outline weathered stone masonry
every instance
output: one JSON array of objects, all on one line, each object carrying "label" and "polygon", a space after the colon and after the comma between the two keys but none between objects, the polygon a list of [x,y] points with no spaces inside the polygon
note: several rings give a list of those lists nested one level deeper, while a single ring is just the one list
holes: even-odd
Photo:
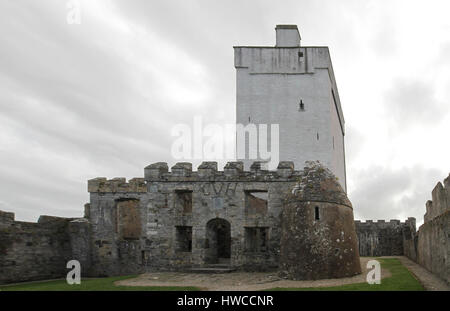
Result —
[{"label": "weathered stone masonry", "polygon": [[428,201],[426,205],[426,213],[424,216],[424,224],[420,226],[419,230],[415,236],[417,243],[415,248],[416,254],[411,249],[412,256],[418,263],[433,273],[439,276],[450,284],[450,174],[444,181],[444,186],[440,181],[432,191],[432,201]]},{"label": "weathered stone masonry", "polygon": [[282,230],[280,262],[280,275],[286,276],[290,279],[302,280],[349,277],[361,273],[360,259],[358,252],[352,205],[334,175],[322,166],[312,165],[305,168],[301,178],[286,199],[282,214],[281,226]]},{"label": "weathered stone masonry", "polygon": [[[71,240],[70,231],[76,231],[74,242],[75,244],[79,232],[77,223],[72,224],[73,219],[45,216],[41,216],[37,223],[22,222],[14,220],[14,214],[0,211],[0,283],[5,283],[45,279],[59,278],[67,274],[66,263],[73,258],[72,245]],[[86,250],[83,246],[83,254]]]},{"label": "weathered stone masonry", "polygon": [[355,221],[358,236],[360,256],[387,256],[404,255],[421,265],[444,280],[450,283],[450,174],[444,181],[444,186],[440,181],[435,187],[432,192],[432,200],[426,203],[426,212],[424,216],[424,223],[416,233],[416,222],[415,218],[409,218],[406,222],[402,223],[396,219],[389,222],[381,221],[374,222],[369,220],[365,222]]},{"label": "weathered stone masonry", "polygon": [[406,253],[405,249],[405,241],[411,239],[411,231],[415,232],[415,218],[410,217],[404,222],[400,222],[400,220],[392,220],[388,221],[380,220],[376,221],[368,220],[364,222],[357,220],[355,222],[358,238],[359,252],[361,256],[392,256],[403,255]]},{"label": "weathered stone masonry", "polygon": [[[218,264],[249,270],[278,269],[280,259],[281,217],[285,200],[299,182],[305,180],[304,171],[296,171],[292,162],[281,162],[276,171],[262,170],[260,163],[254,163],[249,171],[244,171],[242,162],[229,162],[222,171],[218,171],[216,162],[204,162],[193,172],[191,163],[178,163],[169,171],[167,163],[156,163],[145,168],[145,178],[133,178],[128,182],[123,178],[112,179],[98,178],[88,181],[91,202],[85,206],[85,218],[71,219],[42,217],[38,223],[27,223],[15,222],[11,213],[1,213],[0,241],[0,261],[2,268],[1,282],[8,282],[60,277],[64,277],[67,272],[66,263],[72,259],[80,260],[83,276],[104,276],[137,273],[156,269],[181,270]],[[317,204],[325,208],[326,198],[319,199]],[[308,228],[307,224],[297,224]],[[324,219],[326,209],[322,210]]]},{"label": "weathered stone masonry", "polygon": [[[217,163],[205,162],[199,167],[197,172],[193,172],[191,163],[177,163],[169,173],[167,163],[158,163],[148,166],[145,170],[145,180],[138,180],[127,185],[121,178],[111,181],[104,179],[89,180],[89,189],[91,197],[89,212],[93,236],[93,258],[94,270],[101,270],[104,274],[124,273],[123,268],[139,270],[142,265],[152,269],[178,269],[225,262],[231,266],[262,270],[278,266],[280,231],[280,214],[282,210],[283,199],[294,185],[302,172],[294,170],[293,163],[281,162],[276,172],[262,171],[257,163],[252,166],[252,170],[244,172],[242,162],[229,162],[222,171],[217,171]],[[120,211],[122,204],[126,204],[128,212],[135,214],[135,221],[126,223]],[[120,227],[133,227],[141,234],[125,237]],[[127,258],[122,265],[119,260]],[[134,268],[130,267],[130,262],[134,262]],[[267,197],[262,199],[257,196]]]},{"label": "weathered stone masonry", "polygon": [[[318,201],[305,209],[321,208],[323,221],[313,220],[316,229],[320,227],[328,232],[320,238],[329,239],[346,234],[348,246],[340,245],[335,247],[342,248],[342,254],[337,254],[334,246],[330,256],[342,259],[343,266],[329,264],[322,274],[298,276],[305,278],[320,278],[336,276],[353,275],[360,271],[351,203],[346,199],[346,205],[335,210],[333,198],[346,196],[333,174],[319,164],[311,162],[301,171],[295,171],[293,162],[281,162],[276,171],[262,170],[259,161],[253,164],[250,171],[243,171],[243,162],[229,162],[222,171],[217,171],[217,162],[204,162],[193,172],[191,163],[178,163],[169,171],[167,163],[155,163],[145,168],[145,179],[132,179],[128,184],[122,177],[111,180],[100,178],[89,180],[90,203],[87,211],[92,229],[92,271],[101,275],[121,274],[139,272],[148,269],[176,270],[202,267],[218,264],[249,270],[278,269],[280,260],[280,242],[283,225],[281,218],[286,199],[300,181],[307,187],[318,188],[313,201]],[[299,221],[295,227],[301,227],[305,236],[313,236],[315,232],[308,222]],[[289,240],[291,229],[286,229],[285,240]],[[320,249],[326,246],[323,241],[315,246]],[[311,253],[308,258],[313,260],[319,255]],[[312,178],[321,185],[313,185]],[[292,240],[297,240],[293,230]],[[325,176],[327,181],[320,183]]]},{"label": "weathered stone masonry", "polygon": [[[299,219],[316,218],[316,206],[325,224],[326,217],[323,213],[332,203],[329,198],[322,202],[312,199],[303,200],[304,194],[297,198],[291,192],[309,181],[304,171],[295,171],[291,163],[283,161],[275,172],[262,171],[256,162],[249,173],[242,171],[240,163],[229,163],[222,172],[217,171],[217,163],[206,162],[199,167],[197,172],[192,172],[190,163],[179,163],[169,172],[167,164],[159,163],[148,166],[145,170],[145,178],[134,178],[127,183],[123,178],[111,179],[99,178],[88,181],[88,188],[91,194],[91,202],[85,206],[85,217],[76,219],[42,216],[37,223],[14,221],[14,213],[0,212],[0,283],[64,277],[67,273],[66,262],[72,259],[80,260],[83,276],[102,276],[142,272],[148,269],[182,269],[221,262],[246,269],[269,269],[279,266],[283,209],[311,205]],[[404,254],[444,279],[449,280],[449,236],[449,176],[444,182],[444,186],[439,182],[433,191],[433,201],[427,202],[427,211],[424,223],[416,233],[414,218],[409,218],[404,224],[397,221],[355,222],[360,254],[364,256],[397,255]],[[287,228],[296,222],[295,213],[283,227]],[[317,223],[299,230],[315,232]],[[313,235],[302,235],[301,241],[321,237]],[[328,210],[347,210],[346,203]],[[315,262],[314,257],[304,257],[303,260]]]}]

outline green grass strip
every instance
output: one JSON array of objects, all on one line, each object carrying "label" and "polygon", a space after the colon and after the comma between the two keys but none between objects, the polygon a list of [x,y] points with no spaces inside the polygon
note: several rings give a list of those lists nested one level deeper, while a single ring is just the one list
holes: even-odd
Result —
[{"label": "green grass strip", "polygon": [[367,283],[357,283],[338,286],[328,287],[292,288],[276,288],[268,289],[268,291],[423,291],[424,289],[422,285],[398,259],[394,258],[375,258],[381,263],[381,267],[390,271],[391,275],[390,277],[381,279],[381,284],[375,284],[371,285]]}]

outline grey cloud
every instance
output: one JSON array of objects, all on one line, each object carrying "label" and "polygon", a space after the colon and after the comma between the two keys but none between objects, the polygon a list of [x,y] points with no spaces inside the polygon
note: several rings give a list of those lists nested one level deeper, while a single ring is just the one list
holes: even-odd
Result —
[{"label": "grey cloud", "polygon": [[361,150],[363,150],[366,140],[363,134],[356,128],[350,125],[346,125],[345,143],[346,145],[346,161],[350,163],[351,162],[358,157],[359,154]]},{"label": "grey cloud", "polygon": [[413,167],[407,168],[390,169],[380,166],[359,170],[354,168],[349,175],[353,182],[357,184],[357,188],[350,190],[349,196],[353,204],[355,214],[355,218],[365,220],[365,219],[382,220],[387,218],[404,220],[408,217],[415,217],[418,223],[423,222],[423,216],[425,212],[425,204],[427,200],[431,199],[431,192],[435,184],[447,176],[445,172],[434,169],[429,169],[418,165]]},{"label": "grey cloud", "polygon": [[398,79],[391,88],[385,95],[386,119],[391,122],[391,126],[397,130],[403,131],[412,126],[419,127],[426,127],[433,126],[443,119],[448,111],[444,109],[445,106],[436,99],[433,87],[429,84],[425,82],[417,80],[412,80]]},{"label": "grey cloud", "polygon": [[[86,11],[79,26],[66,25],[66,2],[57,0],[0,1],[0,129],[9,136],[0,145],[0,160],[4,165],[0,170],[0,208],[16,212],[18,219],[35,220],[39,214],[53,214],[63,216],[79,216],[87,199],[86,179],[97,177],[142,176],[144,165],[159,161],[174,162],[170,154],[170,128],[176,123],[191,123],[194,115],[202,115],[205,121],[234,123],[235,105],[235,72],[233,66],[233,45],[274,45],[274,26],[278,23],[298,23],[302,33],[304,42],[311,45],[322,44],[333,46],[338,83],[351,86],[354,76],[345,76],[346,63],[352,61],[359,43],[354,26],[365,17],[365,4],[358,0],[348,1],[343,5],[334,1],[286,1],[276,5],[271,1],[145,1],[112,1],[125,23],[138,25],[151,34],[156,34],[157,42],[148,42],[151,47],[144,60],[154,65],[156,57],[166,52],[157,45],[167,43],[175,52],[174,57],[185,55],[205,70],[205,79],[199,82],[210,95],[198,106],[171,99],[167,93],[173,92],[170,86],[171,80],[189,88],[195,88],[197,77],[183,71],[182,62],[166,68],[159,64],[154,71],[143,72],[140,64],[131,65],[121,49],[128,42],[118,42],[118,47],[111,46],[116,34],[96,23]],[[429,187],[443,176],[418,168],[418,173],[427,175],[420,187],[413,185],[405,178],[419,175],[369,167],[367,172],[347,172],[361,182],[352,194],[356,211],[366,218],[385,217],[408,212],[403,207],[420,200],[429,192]],[[431,124],[441,112],[434,99],[432,87],[421,82],[399,81],[385,97],[392,109],[392,116],[386,116],[394,124]],[[363,133],[349,126],[347,144],[349,162],[356,159],[366,144]],[[397,211],[387,207],[393,205],[394,189],[406,189],[419,190],[417,195],[404,196]],[[382,208],[388,214],[372,213],[376,200],[383,201]],[[388,189],[387,198],[377,197],[384,194],[381,185],[392,183],[392,189]],[[168,79],[169,91],[161,91],[162,75]],[[422,108],[424,100],[429,102],[428,113],[410,111]],[[373,181],[365,173],[376,177]]]}]

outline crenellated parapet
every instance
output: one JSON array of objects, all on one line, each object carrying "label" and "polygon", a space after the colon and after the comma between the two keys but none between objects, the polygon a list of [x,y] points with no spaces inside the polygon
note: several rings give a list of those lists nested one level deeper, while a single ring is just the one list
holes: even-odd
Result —
[{"label": "crenellated parapet", "polygon": [[103,177],[88,180],[88,192],[93,193],[97,192],[102,193],[144,193],[147,191],[146,184],[144,178],[133,178],[127,182],[125,178],[116,178],[109,180]]},{"label": "crenellated parapet", "polygon": [[387,221],[385,220],[364,220],[366,221],[355,220],[355,225],[357,225],[357,227],[361,228],[368,227],[366,228],[375,227],[386,228],[390,227],[394,228],[395,227],[400,227],[412,224],[415,226],[416,219],[412,217],[410,217],[404,222],[395,219]]},{"label": "crenellated parapet", "polygon": [[438,182],[432,192],[432,200],[426,201],[426,212],[424,216],[424,221],[425,223],[432,220],[441,215],[449,211],[450,211],[450,175],[444,180],[444,184]]},{"label": "crenellated parapet", "polygon": [[245,171],[243,162],[228,162],[224,167],[222,172],[218,170],[217,162],[203,162],[198,166],[197,171],[192,171],[192,163],[183,162],[177,163],[169,169],[168,164],[164,162],[160,162],[149,165],[145,169],[145,182],[185,182],[208,181],[227,181],[252,182],[259,181],[263,182],[290,181],[296,181],[303,171],[295,170],[293,162],[280,162],[276,171],[268,171],[261,162],[254,162],[249,171]]}]

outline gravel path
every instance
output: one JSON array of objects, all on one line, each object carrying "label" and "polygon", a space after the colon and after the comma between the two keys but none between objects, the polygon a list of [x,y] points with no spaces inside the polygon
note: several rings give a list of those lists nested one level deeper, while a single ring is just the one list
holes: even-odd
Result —
[{"label": "gravel path", "polygon": [[[222,274],[207,274],[191,273],[169,272],[162,272],[146,273],[136,278],[116,282],[115,285],[136,286],[193,286],[201,288],[202,290],[223,291],[255,291],[279,287],[294,287],[298,288],[311,287],[325,287],[336,286],[355,283],[361,283],[366,282],[367,268],[366,270],[367,261],[373,258],[365,257],[361,259],[362,274],[353,277],[337,279],[332,279],[312,281],[295,281],[280,279],[276,272],[234,272]],[[382,269],[382,279],[391,276],[389,271]]]},{"label": "gravel path", "polygon": [[444,281],[421,266],[408,258],[403,256],[397,257],[401,262],[420,282],[424,286],[426,290],[433,291],[450,291],[450,286]]}]

